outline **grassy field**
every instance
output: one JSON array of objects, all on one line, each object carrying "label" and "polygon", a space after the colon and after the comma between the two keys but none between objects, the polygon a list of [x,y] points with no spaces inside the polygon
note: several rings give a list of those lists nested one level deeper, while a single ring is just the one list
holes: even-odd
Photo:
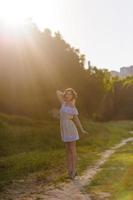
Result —
[{"label": "grassy field", "polygon": [[[3,191],[7,184],[11,184],[13,180],[17,179],[21,179],[28,176],[32,174],[36,179],[43,180],[47,184],[56,183],[60,181],[67,181],[66,170],[65,150],[64,145],[60,137],[59,120],[47,121],[39,121],[24,117],[6,115],[1,113],[0,116],[0,190]],[[119,142],[123,138],[130,137],[129,130],[133,130],[133,121],[119,121],[115,122],[113,121],[101,123],[97,122],[90,121],[86,119],[81,119],[81,121],[86,130],[91,134],[87,135],[83,135],[79,131],[80,139],[77,143],[78,161],[77,169],[80,175],[88,166],[93,164],[99,157],[99,153]]]},{"label": "grassy field", "polygon": [[133,143],[130,143],[125,146],[120,148],[116,153],[112,155],[108,162],[103,166],[102,171],[99,172],[92,181],[90,185],[86,187],[86,191],[92,196],[92,199],[99,200],[101,194],[109,194],[108,198],[106,199],[111,200],[133,200]]}]

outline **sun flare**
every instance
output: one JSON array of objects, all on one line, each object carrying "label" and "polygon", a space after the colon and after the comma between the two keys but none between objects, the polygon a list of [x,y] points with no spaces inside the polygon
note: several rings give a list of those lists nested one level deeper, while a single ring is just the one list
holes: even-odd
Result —
[{"label": "sun flare", "polygon": [[[23,12],[24,10],[24,4],[21,3],[21,5],[18,4],[19,1],[3,1],[1,2],[0,0],[0,18],[2,21],[3,22],[9,26],[16,27],[23,23],[26,17],[25,12]],[[20,8],[21,6],[21,10]]]},{"label": "sun flare", "polygon": [[55,25],[57,21],[55,18],[57,17],[56,6],[57,8],[57,1],[45,0],[21,0],[3,0],[5,1],[0,0],[0,21],[4,22],[4,23],[12,28],[16,28],[21,26],[21,25],[25,23],[25,20],[29,19],[29,18],[33,20],[37,25],[40,29],[43,29],[45,27],[49,27],[53,28]]}]

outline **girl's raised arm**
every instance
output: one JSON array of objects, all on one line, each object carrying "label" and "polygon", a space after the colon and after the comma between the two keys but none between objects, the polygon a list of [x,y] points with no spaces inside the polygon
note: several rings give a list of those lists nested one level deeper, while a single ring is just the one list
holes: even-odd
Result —
[{"label": "girl's raised arm", "polygon": [[60,102],[61,103],[65,102],[64,101],[64,97],[63,95],[64,93],[62,91],[58,90],[56,90],[56,94],[58,99]]}]

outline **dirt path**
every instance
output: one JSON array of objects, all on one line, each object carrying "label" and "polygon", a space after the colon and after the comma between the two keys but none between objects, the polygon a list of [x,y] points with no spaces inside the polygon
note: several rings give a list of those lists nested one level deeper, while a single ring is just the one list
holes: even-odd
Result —
[{"label": "dirt path", "polygon": [[70,180],[70,182],[66,183],[60,183],[57,187],[51,186],[47,187],[42,184],[34,184],[32,179],[32,183],[31,185],[27,183],[27,186],[24,182],[23,187],[14,189],[8,189],[6,193],[5,197],[1,198],[1,200],[50,200],[91,200],[90,196],[84,192],[84,187],[85,185],[89,185],[92,179],[99,170],[101,170],[101,167],[115,151],[129,142],[133,141],[133,137],[131,137],[121,141],[121,142],[108,150],[106,150],[102,153],[101,154],[101,158],[92,166],[85,170],[82,176],[77,176],[74,180]]}]

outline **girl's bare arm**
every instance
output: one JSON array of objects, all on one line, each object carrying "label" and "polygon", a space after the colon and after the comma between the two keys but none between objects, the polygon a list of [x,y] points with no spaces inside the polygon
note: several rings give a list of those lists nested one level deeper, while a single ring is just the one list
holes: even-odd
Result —
[{"label": "girl's bare arm", "polygon": [[56,94],[58,99],[60,102],[61,103],[65,102],[64,101],[63,92],[59,90],[56,90]]},{"label": "girl's bare arm", "polygon": [[73,118],[74,120],[74,121],[79,128],[80,128],[81,132],[87,134],[88,132],[84,130],[84,129],[80,121],[78,116],[76,115],[75,114]]}]

